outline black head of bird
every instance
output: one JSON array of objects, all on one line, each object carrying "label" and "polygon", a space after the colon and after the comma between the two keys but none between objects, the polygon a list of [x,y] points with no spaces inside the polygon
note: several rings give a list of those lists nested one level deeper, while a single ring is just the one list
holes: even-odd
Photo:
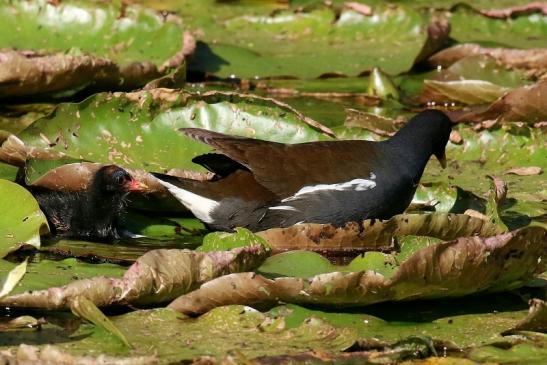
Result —
[{"label": "black head of bird", "polygon": [[130,192],[139,192],[146,188],[144,184],[135,179],[124,169],[116,165],[108,165],[102,167],[95,173],[90,186],[90,190],[104,194],[126,194]]}]

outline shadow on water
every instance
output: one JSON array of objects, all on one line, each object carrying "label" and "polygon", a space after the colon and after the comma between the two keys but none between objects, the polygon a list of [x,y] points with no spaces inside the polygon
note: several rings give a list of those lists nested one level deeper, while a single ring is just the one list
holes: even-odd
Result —
[{"label": "shadow on water", "polygon": [[219,71],[222,65],[229,65],[229,62],[215,54],[208,44],[201,41],[197,41],[195,50],[188,63],[188,67],[187,80],[190,82],[195,82],[204,80],[207,74],[213,74]]}]

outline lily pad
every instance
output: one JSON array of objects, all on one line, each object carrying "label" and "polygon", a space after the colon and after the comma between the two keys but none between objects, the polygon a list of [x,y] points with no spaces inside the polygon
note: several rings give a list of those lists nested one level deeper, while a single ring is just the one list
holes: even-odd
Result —
[{"label": "lily pad", "polygon": [[257,233],[275,250],[305,249],[315,251],[364,251],[382,248],[393,248],[394,236],[417,235],[435,237],[447,240],[451,240],[459,237],[474,235],[491,236],[501,232],[496,226],[486,221],[461,214],[453,214],[437,213],[435,214],[407,214],[397,215],[385,221],[371,220],[364,221],[359,224],[352,222],[341,228],[336,228],[330,225],[314,224],[299,224],[285,228],[274,228]]},{"label": "lily pad", "polygon": [[235,233],[217,232],[213,232],[204,237],[202,245],[198,250],[204,252],[217,251],[224,251],[239,247],[244,247],[256,245],[261,245],[268,247],[266,241],[261,237],[244,228],[237,227]]},{"label": "lily pad", "polygon": [[547,42],[547,16],[540,13],[527,14],[518,16],[508,22],[504,19],[493,19],[485,16],[466,6],[460,6],[453,12],[450,20],[451,26],[450,37],[461,43],[476,43],[488,45],[493,45],[516,48],[542,48]]},{"label": "lily pad", "polygon": [[428,61],[431,65],[435,66],[448,67],[458,61],[472,56],[485,55],[495,60],[499,63],[514,69],[520,69],[529,70],[535,73],[542,74],[547,68],[547,49],[543,48],[523,49],[481,47],[479,44],[468,43],[464,44],[459,44],[442,50],[430,57]]},{"label": "lily pad", "polygon": [[280,11],[273,15],[256,15],[236,16],[226,19],[222,17],[210,19],[207,23],[203,20],[183,18],[203,30],[203,35],[189,64],[189,70],[212,74],[224,78],[234,77],[245,78],[280,76],[292,76],[302,78],[314,78],[327,73],[343,74],[349,76],[355,76],[374,67],[380,67],[389,74],[398,74],[409,70],[419,56],[427,40],[428,19],[418,12],[404,5],[390,6],[376,6],[373,15],[369,16],[348,8],[342,8],[337,16],[335,9],[320,6],[310,10],[297,12],[292,10]]},{"label": "lily pad", "polygon": [[229,304],[242,304],[275,303],[280,302],[302,304],[317,304],[335,306],[359,306],[392,300],[427,299],[460,296],[486,291],[498,291],[512,289],[522,286],[536,274],[543,271],[547,230],[539,227],[530,227],[487,238],[473,237],[463,237],[453,241],[432,245],[416,252],[403,262],[391,277],[387,278],[372,271],[349,272],[335,272],[319,275],[306,279],[284,277],[271,280],[252,273],[230,274],[206,283],[196,290],[178,298],[168,306],[184,313],[203,313],[217,306]]},{"label": "lily pad", "polygon": [[395,341],[418,333],[423,336],[427,336],[442,343],[446,347],[453,349],[484,345],[494,342],[502,342],[505,338],[500,334],[505,330],[515,325],[526,313],[525,305],[518,302],[518,297],[505,294],[471,297],[432,302],[423,301],[406,303],[384,303],[348,312],[311,309],[291,304],[273,308],[270,313],[283,317],[289,328],[300,325],[307,318],[311,316],[323,319],[336,326],[355,329],[360,340],[365,343],[372,338],[382,341]]},{"label": "lily pad", "polygon": [[[211,279],[228,273],[252,270],[262,262],[268,254],[261,244],[222,252],[199,253],[187,250],[157,250],[151,251],[141,257],[124,273],[122,278],[116,277],[98,276],[102,267],[98,265],[93,267],[83,266],[88,269],[92,269],[95,276],[58,284],[62,278],[50,276],[55,270],[48,269],[49,275],[41,275],[37,278],[27,274],[12,295],[0,299],[0,305],[49,309],[68,309],[72,300],[79,296],[83,296],[90,300],[97,306],[104,306],[130,303],[134,305],[144,305],[169,301]],[[43,278],[56,282],[43,285]],[[114,265],[117,274],[120,275],[119,266]],[[112,268],[111,264],[102,264]]]},{"label": "lily pad", "polygon": [[14,151],[5,151],[9,138],[3,145],[2,151],[8,154],[17,154],[26,159],[30,150],[35,154],[37,149],[60,154],[70,158],[105,163],[116,163],[127,167],[149,171],[166,171],[173,168],[204,171],[190,160],[195,156],[209,151],[208,147],[183,135],[177,129],[185,127],[199,127],[231,134],[249,136],[281,142],[293,143],[328,138],[329,129],[295,111],[287,105],[270,99],[231,93],[212,92],[199,95],[177,90],[156,89],[131,93],[104,93],[93,96],[78,104],[61,104],[52,115],[39,120],[17,136],[24,142],[14,147]]},{"label": "lily pad", "polygon": [[[20,2],[3,2],[0,6],[0,15],[5,20],[0,27],[0,48],[14,48],[27,51],[6,51],[0,54],[3,71],[0,75],[0,96],[19,96],[48,93],[67,95],[90,87],[94,89],[128,88],[140,86],[153,79],[160,77],[172,69],[183,67],[190,40],[183,38],[181,19],[173,15],[164,16],[152,10],[135,5],[123,5],[119,3],[87,3],[79,0],[54,3],[44,0],[33,0]],[[42,36],[36,37],[37,31]]]},{"label": "lily pad", "polygon": [[0,212],[2,212],[0,219],[0,258],[17,249],[24,244],[28,244],[36,247],[40,247],[40,234],[44,234],[48,232],[48,226],[46,218],[39,208],[37,201],[34,198],[26,189],[15,183],[5,180],[0,180]]},{"label": "lily pad", "polygon": [[[236,350],[234,356],[244,359],[267,355],[298,354],[312,348],[317,349],[325,353],[337,353],[350,347],[356,341],[356,331],[352,329],[336,328],[326,321],[316,318],[312,318],[287,330],[283,318],[276,318],[242,306],[229,306],[215,309],[197,319],[189,318],[169,309],[142,310],[108,318],[121,331],[133,346],[132,351],[113,340],[113,336],[101,329],[89,325],[81,326],[71,337],[71,341],[50,341],[59,350],[74,356],[88,356],[100,353],[112,356],[132,356],[135,360],[129,362],[139,364],[138,358],[148,357],[148,364],[152,355],[162,358],[160,363],[172,363],[195,359],[201,356],[220,358]],[[16,338],[24,332],[11,331],[9,335]],[[165,341],[165,334],[178,334],[169,341]],[[30,340],[30,344],[40,344]]]}]

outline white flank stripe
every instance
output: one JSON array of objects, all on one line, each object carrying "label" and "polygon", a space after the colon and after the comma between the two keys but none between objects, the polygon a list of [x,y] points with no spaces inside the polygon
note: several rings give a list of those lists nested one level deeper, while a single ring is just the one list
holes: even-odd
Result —
[{"label": "white flank stripe", "polygon": [[300,211],[296,208],[295,207],[282,205],[283,206],[274,206],[267,208],[270,210],[279,210],[294,211],[298,212]]},{"label": "white flank stripe", "polygon": [[211,212],[219,206],[219,203],[215,201],[196,194],[178,187],[162,180],[158,179],[161,184],[168,189],[171,194],[179,201],[183,204],[199,219],[206,223],[212,223]]},{"label": "white flank stripe", "polygon": [[373,173],[370,174],[370,179],[354,179],[350,181],[342,183],[332,184],[321,184],[310,186],[306,186],[302,188],[298,191],[292,196],[288,198],[282,200],[282,202],[290,201],[296,199],[296,197],[320,191],[363,191],[372,189],[376,187],[376,181],[375,183],[376,175]]}]

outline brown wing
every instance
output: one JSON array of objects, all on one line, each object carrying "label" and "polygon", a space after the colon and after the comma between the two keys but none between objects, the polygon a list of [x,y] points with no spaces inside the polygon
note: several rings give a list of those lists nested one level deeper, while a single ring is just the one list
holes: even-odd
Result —
[{"label": "brown wing", "polygon": [[241,137],[230,136],[201,129],[188,128],[181,130],[187,135],[205,143],[252,171],[257,181],[278,196],[287,197],[292,195],[304,186],[320,184],[330,184],[347,181],[356,178],[367,178],[372,171],[371,161],[374,161],[377,153],[374,142],[360,141],[335,141],[313,142],[297,144],[285,144]]}]

